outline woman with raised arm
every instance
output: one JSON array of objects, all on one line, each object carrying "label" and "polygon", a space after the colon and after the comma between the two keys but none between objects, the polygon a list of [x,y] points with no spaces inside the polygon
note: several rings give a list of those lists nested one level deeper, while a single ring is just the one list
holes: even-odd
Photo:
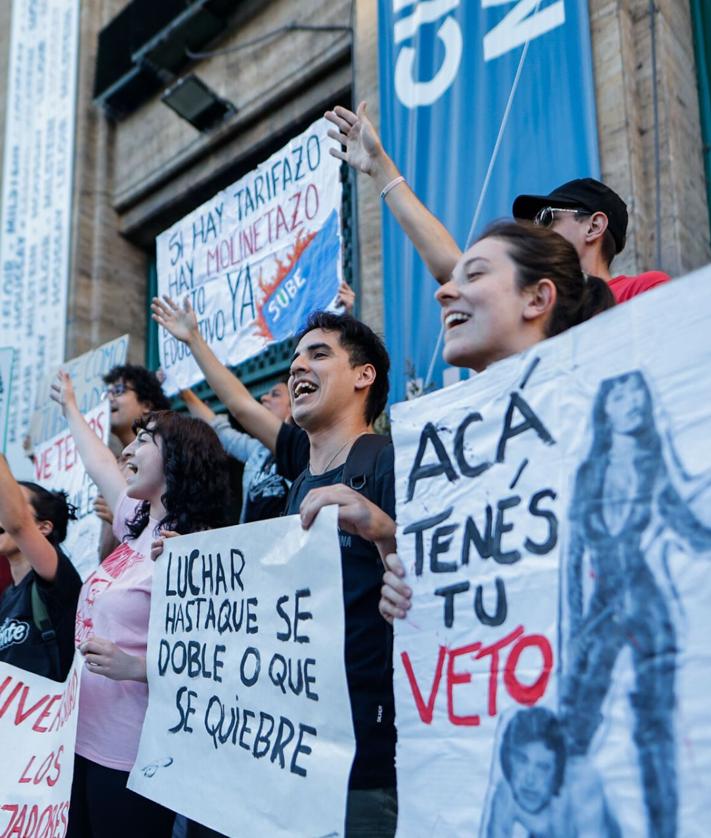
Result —
[{"label": "woman with raised arm", "polygon": [[111,509],[118,546],[82,586],[76,622],[76,641],[87,662],[82,674],[77,734],[75,772],[68,830],[68,838],[170,837],[175,814],[126,788],[126,782],[136,756],[141,729],[147,706],[146,657],[153,565],[150,556],[152,541],[161,533],[173,532],[182,534],[223,526],[228,493],[226,457],[214,432],[201,421],[166,411],[153,412],[137,424],[137,438],[123,450],[127,463],[125,478],[111,451],[93,433],[79,411],[69,377],[61,372],[52,388],[52,397],[60,404],[85,467]]},{"label": "woman with raised arm", "polygon": [[13,581],[0,596],[0,660],[31,672],[59,681],[65,680],[74,658],[74,625],[81,580],[75,568],[60,547],[66,536],[68,522],[76,517],[65,492],[51,492],[34,483],[15,481],[4,456],[0,454],[0,555],[7,557]]},{"label": "woman with raised arm", "polygon": [[[583,274],[576,251],[570,243],[549,229],[527,224],[503,221],[492,224],[457,262],[450,279],[436,291],[435,298],[440,305],[444,332],[443,358],[447,363],[480,372],[496,361],[525,350],[539,342],[582,322],[614,305],[612,293],[603,279]],[[380,611],[385,619],[403,618],[410,606],[412,592],[404,580],[404,567],[396,553],[387,557]]]}]

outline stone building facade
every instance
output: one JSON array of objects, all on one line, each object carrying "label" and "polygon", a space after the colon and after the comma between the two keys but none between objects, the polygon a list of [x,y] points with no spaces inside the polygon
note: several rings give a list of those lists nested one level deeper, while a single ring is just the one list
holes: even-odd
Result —
[{"label": "stone building facade", "polygon": [[[123,0],[85,0],[82,5],[72,265],[68,317],[67,358],[127,331],[131,334],[131,359],[140,362],[146,357],[147,295],[155,236],[217,191],[237,179],[332,105],[368,99],[371,115],[378,120],[377,0],[268,0],[235,0],[228,26],[204,48],[213,55],[192,60],[183,70],[195,73],[217,93],[236,106],[236,113],[214,130],[202,134],[162,104],[159,90],[116,120],[94,102],[99,33],[129,5]],[[628,246],[615,266],[618,273],[633,273],[657,266],[677,276],[711,260],[706,184],[703,159],[690,0],[589,0],[603,179],[624,197],[632,213]],[[382,329],[380,214],[379,198],[366,182],[357,191],[354,260],[360,316],[377,329]],[[0,3],[0,56],[7,56],[11,2]],[[6,61],[0,60],[0,91],[6,87]],[[172,75],[163,69],[157,74],[168,87]],[[3,133],[4,109],[0,109],[0,144]]]}]

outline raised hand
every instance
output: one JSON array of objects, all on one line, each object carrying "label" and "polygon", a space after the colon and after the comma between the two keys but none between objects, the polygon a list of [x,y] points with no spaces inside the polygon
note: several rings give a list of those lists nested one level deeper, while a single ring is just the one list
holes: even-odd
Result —
[{"label": "raised hand", "polygon": [[345,281],[341,281],[336,302],[336,306],[342,306],[346,314],[352,315],[356,296],[354,290]]},{"label": "raised hand", "polygon": [[59,405],[66,417],[67,410],[77,406],[73,385],[70,377],[65,371],[60,370],[50,389],[50,398]]},{"label": "raised hand", "polygon": [[332,156],[345,161],[358,171],[373,176],[378,173],[379,164],[386,156],[380,139],[366,112],[366,102],[361,102],[356,113],[338,105],[331,111],[325,112],[325,118],[335,126],[337,130],[330,129],[327,135],[345,147],[345,152],[339,148],[331,148],[329,151]]},{"label": "raised hand", "polygon": [[152,316],[155,321],[179,341],[187,343],[199,333],[197,318],[188,297],[184,299],[182,307],[176,304],[170,297],[166,296],[161,299],[157,297],[153,298],[151,305]]}]

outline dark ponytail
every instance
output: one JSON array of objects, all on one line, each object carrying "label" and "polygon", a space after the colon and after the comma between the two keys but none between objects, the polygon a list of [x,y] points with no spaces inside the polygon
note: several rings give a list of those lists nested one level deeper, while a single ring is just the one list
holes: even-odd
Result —
[{"label": "dark ponytail", "polygon": [[590,274],[584,274],[585,281],[583,291],[583,296],[581,300],[580,321],[578,322],[583,322],[613,307],[616,303],[614,296],[607,282],[601,278]]},{"label": "dark ponytail", "polygon": [[50,491],[33,482],[19,481],[19,485],[24,487],[30,492],[30,501],[38,521],[50,521],[54,527],[47,537],[52,545],[58,546],[65,540],[69,521],[77,519],[76,512],[76,507],[69,503],[67,493],[63,491]]},{"label": "dark ponytail", "polygon": [[491,224],[478,239],[495,238],[505,241],[509,256],[516,265],[518,286],[522,289],[533,285],[543,278],[548,278],[555,284],[557,292],[556,304],[545,326],[546,337],[558,334],[614,306],[615,300],[606,282],[598,277],[584,274],[576,251],[572,244],[551,229],[525,222],[501,221]]}]

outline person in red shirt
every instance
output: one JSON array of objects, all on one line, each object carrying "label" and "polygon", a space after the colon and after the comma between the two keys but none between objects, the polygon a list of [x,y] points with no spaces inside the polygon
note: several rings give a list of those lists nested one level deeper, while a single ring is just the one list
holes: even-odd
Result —
[{"label": "person in red shirt", "polygon": [[671,279],[668,274],[659,271],[652,271],[633,276],[620,275],[613,277],[609,269],[613,259],[625,247],[628,219],[626,203],[611,189],[594,178],[582,178],[565,183],[546,195],[520,195],[514,200],[512,212],[517,220],[527,220],[551,228],[572,243],[576,249],[584,271],[607,280],[618,304]]},{"label": "person in red shirt", "polygon": [[[516,219],[533,221],[553,229],[574,245],[585,273],[605,279],[618,303],[669,280],[670,276],[660,271],[653,271],[635,276],[611,276],[610,269],[611,259],[624,248],[628,218],[626,205],[618,195],[599,181],[586,178],[568,182],[547,195],[521,195],[514,201],[513,214]],[[447,283],[462,252],[450,233],[417,197],[383,147],[379,136],[368,116],[365,102],[361,102],[356,112],[340,106],[325,112],[325,118],[334,126],[327,134],[339,144],[328,152],[370,178],[380,193],[381,197],[415,247],[431,274],[441,286]]]}]

